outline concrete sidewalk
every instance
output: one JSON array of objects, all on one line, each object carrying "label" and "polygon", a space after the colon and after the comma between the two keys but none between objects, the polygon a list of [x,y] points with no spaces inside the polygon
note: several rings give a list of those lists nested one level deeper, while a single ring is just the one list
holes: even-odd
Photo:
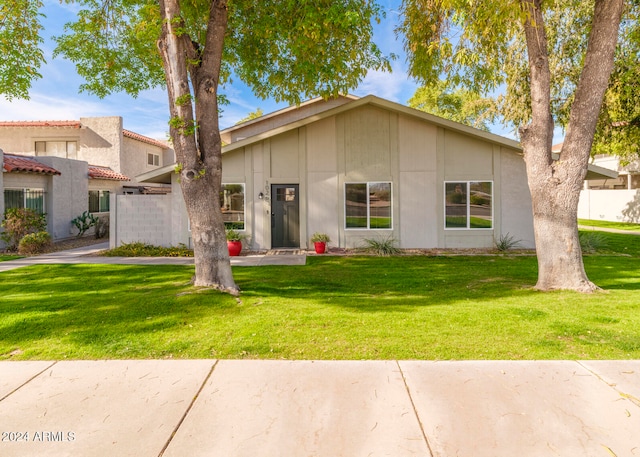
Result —
[{"label": "concrete sidewalk", "polygon": [[[108,242],[84,247],[61,251],[4,262],[0,262],[0,272],[7,271],[26,266],[41,264],[80,264],[84,263],[99,264],[146,265],[193,265],[194,261],[192,257],[107,257],[94,255],[98,252],[109,248]],[[296,255],[245,255],[230,258],[232,266],[294,265],[306,265],[306,255],[302,254]]]},{"label": "concrete sidewalk", "polygon": [[49,456],[104,456],[169,457],[226,456],[266,457],[453,456],[485,457],[544,456],[640,456],[640,361],[472,361],[468,362],[382,361],[143,360],[120,361],[0,362],[0,455],[4,457]]}]

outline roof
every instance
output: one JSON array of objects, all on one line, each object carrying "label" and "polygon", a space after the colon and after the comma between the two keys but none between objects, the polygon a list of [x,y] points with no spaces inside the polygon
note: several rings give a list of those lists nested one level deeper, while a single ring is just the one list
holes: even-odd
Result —
[{"label": "roof", "polygon": [[[317,113],[290,123],[226,145],[222,149],[223,154],[229,153],[235,150],[241,149],[250,145],[336,115],[364,106],[373,106],[409,116],[454,131],[493,143],[511,149],[516,153],[522,153],[522,148],[519,142],[508,138],[446,119],[390,101],[371,95],[366,96],[328,110]],[[143,174],[138,177],[138,182],[170,183],[170,175],[174,172],[175,164],[171,164]],[[611,177],[610,171],[590,164],[587,179],[599,179]],[[287,109],[275,112],[281,113]]]},{"label": "roof", "polygon": [[22,172],[49,175],[61,175],[61,172],[36,160],[35,158],[31,157],[5,153],[3,156],[3,169],[7,172]]},{"label": "roof", "polygon": [[159,147],[165,149],[169,148],[169,145],[160,141],[147,137],[125,129],[123,129],[123,136],[139,141]]},{"label": "roof", "polygon": [[[238,129],[242,129],[252,124],[258,123],[276,117],[280,116],[288,112],[300,109],[300,108],[328,101],[322,97],[317,97],[303,102],[298,105],[294,105],[269,113],[263,115],[253,119],[247,120],[221,130],[222,134],[234,131]],[[338,98],[354,101],[359,99],[359,97],[349,94],[339,96]]]},{"label": "roof", "polygon": [[0,121],[0,127],[68,127],[80,129],[83,125],[78,121],[58,121],[52,120],[54,121]]},{"label": "roof", "polygon": [[97,179],[109,180],[124,181],[130,181],[130,178],[124,175],[114,171],[108,167],[92,165],[88,165],[88,174],[90,178]]}]

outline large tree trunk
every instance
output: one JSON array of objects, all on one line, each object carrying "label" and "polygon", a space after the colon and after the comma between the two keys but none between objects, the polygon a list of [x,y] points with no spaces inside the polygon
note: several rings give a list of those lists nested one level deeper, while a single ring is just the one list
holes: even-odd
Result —
[{"label": "large tree trunk", "polygon": [[602,100],[612,68],[615,49],[624,0],[596,0],[591,32],[588,43],[584,66],[576,91],[563,148],[557,161],[552,157],[553,125],[550,94],[551,81],[548,60],[548,50],[542,10],[542,0],[521,0],[522,7],[529,14],[524,25],[530,69],[532,120],[530,124],[521,128],[521,140],[524,152],[533,207],[534,229],[539,270],[536,288],[541,290],[568,289],[584,292],[590,292],[598,289],[587,277],[584,269],[577,225],[577,210],[580,193],[587,170],[591,147]]},{"label": "large tree trunk", "polygon": [[224,35],[227,23],[226,0],[212,0],[205,46],[194,43],[182,26],[178,0],[160,0],[160,7],[163,20],[163,30],[158,46],[163,59],[171,114],[170,126],[177,163],[180,170],[180,182],[190,222],[194,252],[195,268],[194,285],[216,288],[234,294],[238,294],[238,288],[233,279],[226,241],[226,234],[219,199],[222,172],[221,159],[221,144],[218,120],[217,92],[221,64]]}]

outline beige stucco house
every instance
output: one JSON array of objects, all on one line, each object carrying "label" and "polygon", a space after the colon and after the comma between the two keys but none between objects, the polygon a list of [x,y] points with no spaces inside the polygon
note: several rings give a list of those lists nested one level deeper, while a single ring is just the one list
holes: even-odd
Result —
[{"label": "beige stucco house", "polygon": [[[329,245],[347,248],[357,247],[367,238],[394,238],[402,248],[491,248],[497,239],[507,234],[521,241],[523,247],[534,247],[531,203],[520,146],[517,142],[372,96],[362,98],[344,97],[329,101],[315,100],[270,114],[223,131],[223,182],[226,186],[219,199],[227,224],[245,232],[252,249],[308,248],[313,232],[326,232],[332,241]],[[116,219],[118,227],[111,241],[113,245],[135,241],[165,245],[190,244],[189,226],[174,165],[169,165],[136,177],[140,182],[172,184],[171,196],[158,197],[154,203],[130,196],[118,196],[112,208],[112,228]],[[144,228],[159,221],[152,234]],[[144,213],[149,214],[148,218],[134,217]]]},{"label": "beige stucco house", "polygon": [[122,117],[101,117],[97,118],[82,118],[78,121],[38,121],[0,122],[0,147],[4,152],[0,158],[1,167],[0,188],[3,192],[3,197],[0,201],[0,217],[6,208],[31,206],[47,214],[49,232],[54,240],[67,238],[76,234],[70,221],[85,211],[104,216],[109,214],[110,194],[169,192],[169,188],[160,189],[159,185],[144,185],[135,180],[136,176],[173,162],[173,151],[167,144],[123,129]]},{"label": "beige stucco house", "polygon": [[[316,100],[244,123],[223,131],[223,181],[226,186],[220,202],[229,224],[245,232],[253,249],[309,246],[309,238],[315,232],[325,232],[332,238],[331,246],[356,247],[366,238],[394,237],[402,248],[467,247],[492,247],[495,239],[507,233],[521,240],[524,246],[533,246],[531,206],[520,148],[516,142],[372,96],[362,98],[346,97],[329,101]],[[136,198],[121,197],[112,211],[112,225],[116,216],[119,228],[111,243],[117,244],[144,239],[155,244],[190,244],[188,221],[173,164],[137,177],[140,182],[172,184],[172,194],[164,199],[153,219],[162,219],[159,213],[166,214],[165,232],[152,239],[142,229],[148,221],[135,220],[131,215],[140,213]]]}]

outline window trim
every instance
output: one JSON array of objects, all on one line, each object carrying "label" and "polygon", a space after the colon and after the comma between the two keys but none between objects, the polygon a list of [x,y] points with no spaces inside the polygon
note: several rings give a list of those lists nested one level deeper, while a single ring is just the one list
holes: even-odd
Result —
[{"label": "window trim", "polygon": [[[444,181],[443,186],[444,209],[443,207],[444,218],[443,222],[445,231],[476,231],[480,230],[491,231],[495,230],[495,207],[494,203],[495,199],[494,190],[494,180],[485,180],[475,179],[473,180],[458,180]],[[471,203],[470,199],[471,191],[471,183],[491,183],[491,227],[471,227]],[[447,227],[447,184],[466,184],[466,227]]]},{"label": "window trim", "polygon": [[[41,193],[42,203],[42,214],[46,214],[46,193],[47,193],[45,188],[29,188],[11,187],[7,187],[3,189],[3,193],[2,198],[5,199],[5,192],[8,190],[16,191],[20,191],[23,193],[22,198],[22,206],[19,208],[27,208],[27,202],[28,192],[33,191]],[[3,209],[7,210],[6,203]]]},{"label": "window trim", "polygon": [[[368,181],[366,182],[354,181],[352,182],[344,182],[343,190],[344,202],[343,210],[344,222],[344,229],[350,231],[365,230],[369,231],[374,230],[394,231],[393,204],[393,181]],[[389,200],[390,204],[390,227],[383,228],[371,227],[371,214],[370,191],[370,186],[376,184],[389,184],[390,196]],[[367,200],[366,204],[367,208],[367,227],[347,227],[347,185],[359,185],[366,184],[366,196]]]},{"label": "window trim", "polygon": [[[88,210],[91,214],[95,214],[104,213],[110,212],[110,196],[112,191],[104,189],[104,190],[93,189],[89,189],[88,192],[88,198],[90,198],[90,193],[93,192],[98,192],[98,211],[91,211],[91,209],[88,204]],[[105,192],[109,194],[109,199],[108,208],[105,210],[101,207],[101,203]]]},{"label": "window trim", "polygon": [[[238,186],[236,185],[242,186],[242,194],[243,198],[242,209],[243,212],[242,217],[242,223],[243,227],[241,229],[230,227],[226,224],[228,223],[224,221],[225,229],[232,229],[237,231],[242,232],[246,231],[247,223],[246,218],[247,212],[246,187],[246,183],[236,182],[223,182],[221,186],[221,192],[225,191],[224,190],[225,186]],[[233,220],[228,222],[229,226],[230,225],[234,224]],[[224,210],[223,213],[222,211],[224,220]]]},{"label": "window trim", "polygon": [[150,166],[160,166],[160,156],[161,155],[148,152],[147,155],[147,165]]}]

